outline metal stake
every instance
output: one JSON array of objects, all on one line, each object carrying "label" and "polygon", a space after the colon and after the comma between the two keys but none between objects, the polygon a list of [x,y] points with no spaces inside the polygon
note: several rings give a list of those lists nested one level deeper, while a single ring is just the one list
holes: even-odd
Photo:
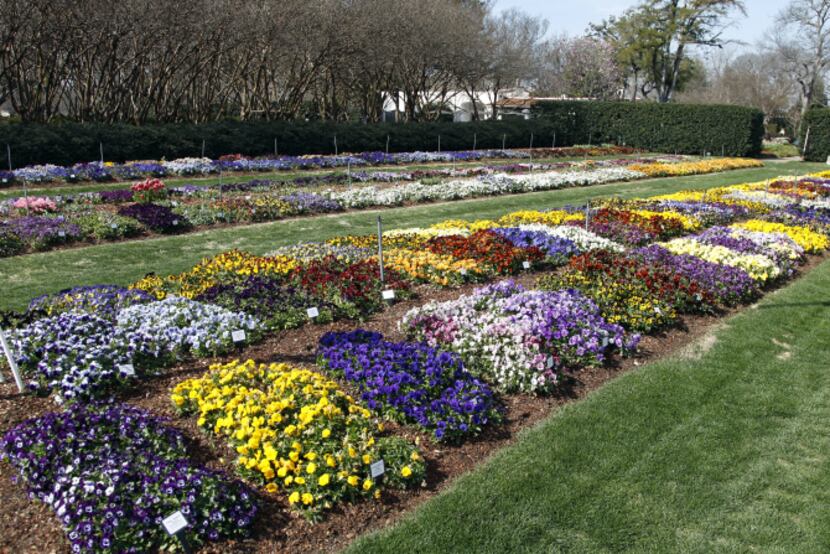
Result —
[{"label": "metal stake", "polygon": [[381,285],[383,286],[384,282],[384,268],[383,253],[382,236],[383,232],[382,227],[382,221],[381,216],[377,216],[377,225],[378,247],[379,268]]}]

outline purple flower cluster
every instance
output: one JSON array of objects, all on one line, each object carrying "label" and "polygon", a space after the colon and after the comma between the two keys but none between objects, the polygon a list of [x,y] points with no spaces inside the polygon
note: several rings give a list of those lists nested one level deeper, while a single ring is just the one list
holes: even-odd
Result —
[{"label": "purple flower cluster", "polygon": [[301,290],[282,284],[276,279],[263,276],[251,276],[241,283],[224,283],[210,287],[195,299],[216,305],[232,311],[249,313],[262,321],[266,328],[273,330],[281,330],[300,327],[309,320],[307,309],[315,307],[318,309],[317,322],[324,323],[332,321],[335,307],[323,301],[316,300]]},{"label": "purple flower cluster", "polygon": [[750,210],[744,206],[715,202],[673,201],[661,201],[653,203],[648,203],[645,205],[647,209],[657,211],[675,211],[686,215],[698,217],[705,225],[724,224],[729,223],[739,218],[743,218],[748,217]]},{"label": "purple flower cluster", "polygon": [[300,214],[315,213],[327,213],[343,211],[343,206],[338,202],[317,194],[302,192],[294,192],[294,193],[280,197],[280,199],[287,203]]},{"label": "purple flower cluster", "polygon": [[133,191],[129,189],[115,189],[111,190],[99,191],[98,195],[101,201],[105,203],[119,204],[121,203],[132,202],[134,198]]},{"label": "purple flower cluster", "polygon": [[220,473],[196,466],[188,458],[183,435],[144,410],[120,404],[75,405],[60,413],[52,413],[25,421],[7,432],[0,442],[0,459],[8,459],[32,495],[54,509],[70,541],[72,552],[144,552],[165,550],[178,546],[176,539],[169,537],[160,522],[163,518],[180,509],[190,525],[183,532],[188,542],[196,546],[223,538],[241,538],[245,536],[258,509],[253,494],[243,484]]},{"label": "purple flower cluster", "polygon": [[762,218],[770,221],[783,223],[791,225],[810,226],[820,228],[830,228],[830,209],[810,207],[793,204],[784,208],[776,210],[765,215]]},{"label": "purple flower cluster", "polygon": [[150,203],[142,204],[133,204],[119,208],[118,214],[125,217],[130,217],[138,221],[147,227],[155,231],[164,233],[177,232],[185,229],[190,226],[190,222],[183,216],[176,214],[168,207]]},{"label": "purple flower cluster", "polygon": [[33,299],[28,306],[28,313],[41,313],[48,316],[52,316],[72,310],[78,310],[99,316],[106,319],[114,320],[117,314],[121,309],[136,304],[154,301],[155,297],[141,290],[133,290],[114,285],[93,285],[76,287],[59,291],[58,293],[42,295]]},{"label": "purple flower cluster", "polygon": [[[616,242],[622,243],[631,246],[638,246],[648,244],[658,239],[654,234],[638,226],[615,220],[611,221],[589,222],[589,230],[598,235]],[[578,222],[571,222],[570,224],[576,226],[584,225],[584,223]]]},{"label": "purple flower cluster", "polygon": [[706,261],[692,255],[676,255],[657,244],[634,250],[633,254],[645,262],[664,266],[672,269],[681,275],[696,283],[722,305],[731,306],[749,301],[760,296],[761,292],[758,283],[743,270],[738,268]]},{"label": "purple flower cluster", "polygon": [[510,228],[494,228],[492,231],[505,238],[515,246],[524,248],[529,247],[537,247],[543,251],[549,262],[558,264],[563,263],[571,257],[580,253],[579,249],[574,242],[568,239],[556,236],[539,231],[524,230],[519,228],[512,227]]},{"label": "purple flower cluster", "polygon": [[8,231],[16,235],[33,250],[41,250],[57,244],[73,241],[81,238],[81,231],[79,227],[62,216],[55,217],[43,216],[25,216],[10,220],[7,226]]},{"label": "purple flower cluster", "polygon": [[328,370],[354,384],[360,392],[362,399],[370,409],[413,422],[425,429],[432,430],[437,440],[456,440],[477,434],[489,423],[499,421],[501,415],[489,386],[469,373],[465,368],[459,355],[434,349],[423,343],[397,343],[384,341],[382,334],[361,330],[346,333],[327,333],[320,340],[319,363]]},{"label": "purple flower cluster", "polygon": [[[74,310],[51,317],[42,318],[23,328],[14,331],[11,336],[17,362],[25,376],[32,378],[29,387],[32,391],[57,392],[65,399],[72,400],[104,396],[114,387],[126,384],[146,370],[158,365],[168,353],[163,344],[148,334],[126,330],[117,326],[113,321]],[[133,364],[132,372],[125,368],[124,364]]]}]

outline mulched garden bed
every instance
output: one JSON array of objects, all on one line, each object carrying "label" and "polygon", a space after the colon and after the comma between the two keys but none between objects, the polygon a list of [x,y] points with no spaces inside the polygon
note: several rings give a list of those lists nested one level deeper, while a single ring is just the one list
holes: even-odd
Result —
[{"label": "mulched garden bed", "polygon": [[[536,425],[564,404],[580,399],[620,374],[679,351],[703,336],[737,310],[731,310],[717,316],[684,316],[681,326],[658,335],[643,337],[638,354],[632,358],[612,360],[607,366],[584,369],[568,378],[556,394],[548,396],[508,395],[503,397],[506,414],[505,424],[489,428],[483,435],[459,445],[437,444],[430,435],[407,426],[387,425],[388,430],[417,441],[427,463],[427,479],[423,487],[404,492],[385,490],[380,501],[369,500],[340,506],[327,514],[323,522],[313,524],[291,511],[283,497],[259,491],[261,508],[249,539],[209,544],[200,552],[330,552],[344,548],[359,535],[389,525],[405,513],[443,490],[457,477],[471,470],[498,450],[515,442],[522,431]],[[327,331],[350,330],[360,327],[384,333],[391,340],[404,340],[396,324],[407,310],[433,300],[448,300],[475,289],[477,284],[450,290],[419,287],[416,300],[398,303],[364,322],[341,321],[325,325],[308,325],[302,328],[273,335],[266,340],[225,358],[192,361],[170,368],[163,377],[143,381],[140,387],[121,395],[119,399],[171,418],[171,423],[191,438],[190,453],[194,460],[213,468],[223,468],[232,474],[235,455],[220,441],[201,432],[192,418],[176,418],[169,396],[172,387],[184,379],[203,374],[210,364],[222,361],[251,358],[261,362],[281,361],[310,367],[314,365],[318,338]],[[69,545],[53,511],[43,503],[28,499],[23,487],[13,482],[16,471],[7,463],[0,464],[0,552],[68,552]],[[51,399],[18,395],[13,383],[0,384],[0,433],[4,433],[20,421],[59,409]],[[801,270],[805,274],[830,256],[811,256]],[[521,275],[515,280],[532,287],[539,273]]]}]

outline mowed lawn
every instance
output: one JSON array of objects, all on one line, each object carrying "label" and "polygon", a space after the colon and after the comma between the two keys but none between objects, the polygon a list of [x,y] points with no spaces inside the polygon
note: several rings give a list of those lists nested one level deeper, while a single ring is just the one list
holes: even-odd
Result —
[{"label": "mowed lawn", "polygon": [[151,271],[163,275],[187,270],[201,259],[232,248],[238,248],[261,254],[280,246],[306,241],[324,240],[339,234],[364,234],[376,231],[376,216],[382,215],[386,228],[424,226],[449,218],[493,218],[518,209],[540,209],[583,204],[594,198],[646,196],[686,189],[697,189],[765,179],[780,175],[805,173],[826,169],[826,165],[792,162],[771,164],[763,168],[689,177],[648,180],[470,200],[372,211],[352,212],[340,215],[312,217],[212,230],[184,235],[97,245],[0,259],[0,280],[3,284],[0,309],[23,308],[32,297],[73,286],[104,283],[129,284]]},{"label": "mowed lawn", "polygon": [[688,351],[620,377],[581,401],[567,406],[486,463],[389,530],[357,541],[349,552],[364,554],[375,553],[646,552],[650,553],[775,552],[817,553],[830,551],[830,279],[830,261],[728,321]]}]

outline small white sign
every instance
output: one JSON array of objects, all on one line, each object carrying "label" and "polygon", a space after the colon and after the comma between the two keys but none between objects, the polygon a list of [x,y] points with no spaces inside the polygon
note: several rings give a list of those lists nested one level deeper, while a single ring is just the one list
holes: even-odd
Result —
[{"label": "small white sign", "polygon": [[218,212],[217,217],[221,219],[222,217],[223,219],[225,215],[224,212]]},{"label": "small white sign", "polygon": [[466,268],[462,268],[460,269],[460,273],[462,276],[466,276],[467,274],[468,273]]},{"label": "small white sign", "polygon": [[134,365],[132,364],[120,364],[118,367],[119,371],[120,371],[128,376],[134,376],[136,375]]},{"label": "small white sign", "polygon": [[390,289],[382,291],[382,298],[385,300],[391,300],[395,299],[395,292],[393,289]]},{"label": "small white sign", "polygon": [[179,222],[179,220],[178,219],[174,219],[172,223],[173,226],[177,226]]},{"label": "small white sign", "polygon": [[252,197],[251,195],[246,195],[245,198],[248,201],[250,201]]},{"label": "small white sign", "polygon": [[546,362],[546,364],[547,368],[551,368],[554,367],[554,359],[552,355],[548,355]]},{"label": "small white sign", "polygon": [[64,238],[66,237],[66,233],[64,231],[60,231],[59,230],[58,235],[60,238]]},{"label": "small white sign", "polygon": [[385,473],[385,465],[384,460],[380,460],[375,462],[370,465],[370,475],[372,479],[376,479],[381,476]]},{"label": "small white sign", "polygon": [[118,229],[118,224],[113,223],[112,225],[111,223],[111,228],[115,230],[116,229]]},{"label": "small white sign", "polygon": [[313,319],[319,316],[319,311],[317,307],[312,307],[307,309],[307,314],[309,318]]},{"label": "small white sign", "polygon": [[234,343],[238,343],[242,342],[246,340],[246,334],[244,330],[236,330],[232,332],[232,339]]},{"label": "small white sign", "polygon": [[177,201],[171,201],[171,205],[174,207],[177,207],[178,205]]},{"label": "small white sign", "polygon": [[531,263],[528,261],[524,261],[522,265],[525,270],[529,270],[531,267]]},{"label": "small white sign", "polygon": [[659,307],[655,307],[654,311],[659,315],[662,315],[662,311]]},{"label": "small white sign", "polygon": [[162,524],[169,535],[173,536],[189,526],[188,522],[181,511],[176,511],[163,519]]}]

